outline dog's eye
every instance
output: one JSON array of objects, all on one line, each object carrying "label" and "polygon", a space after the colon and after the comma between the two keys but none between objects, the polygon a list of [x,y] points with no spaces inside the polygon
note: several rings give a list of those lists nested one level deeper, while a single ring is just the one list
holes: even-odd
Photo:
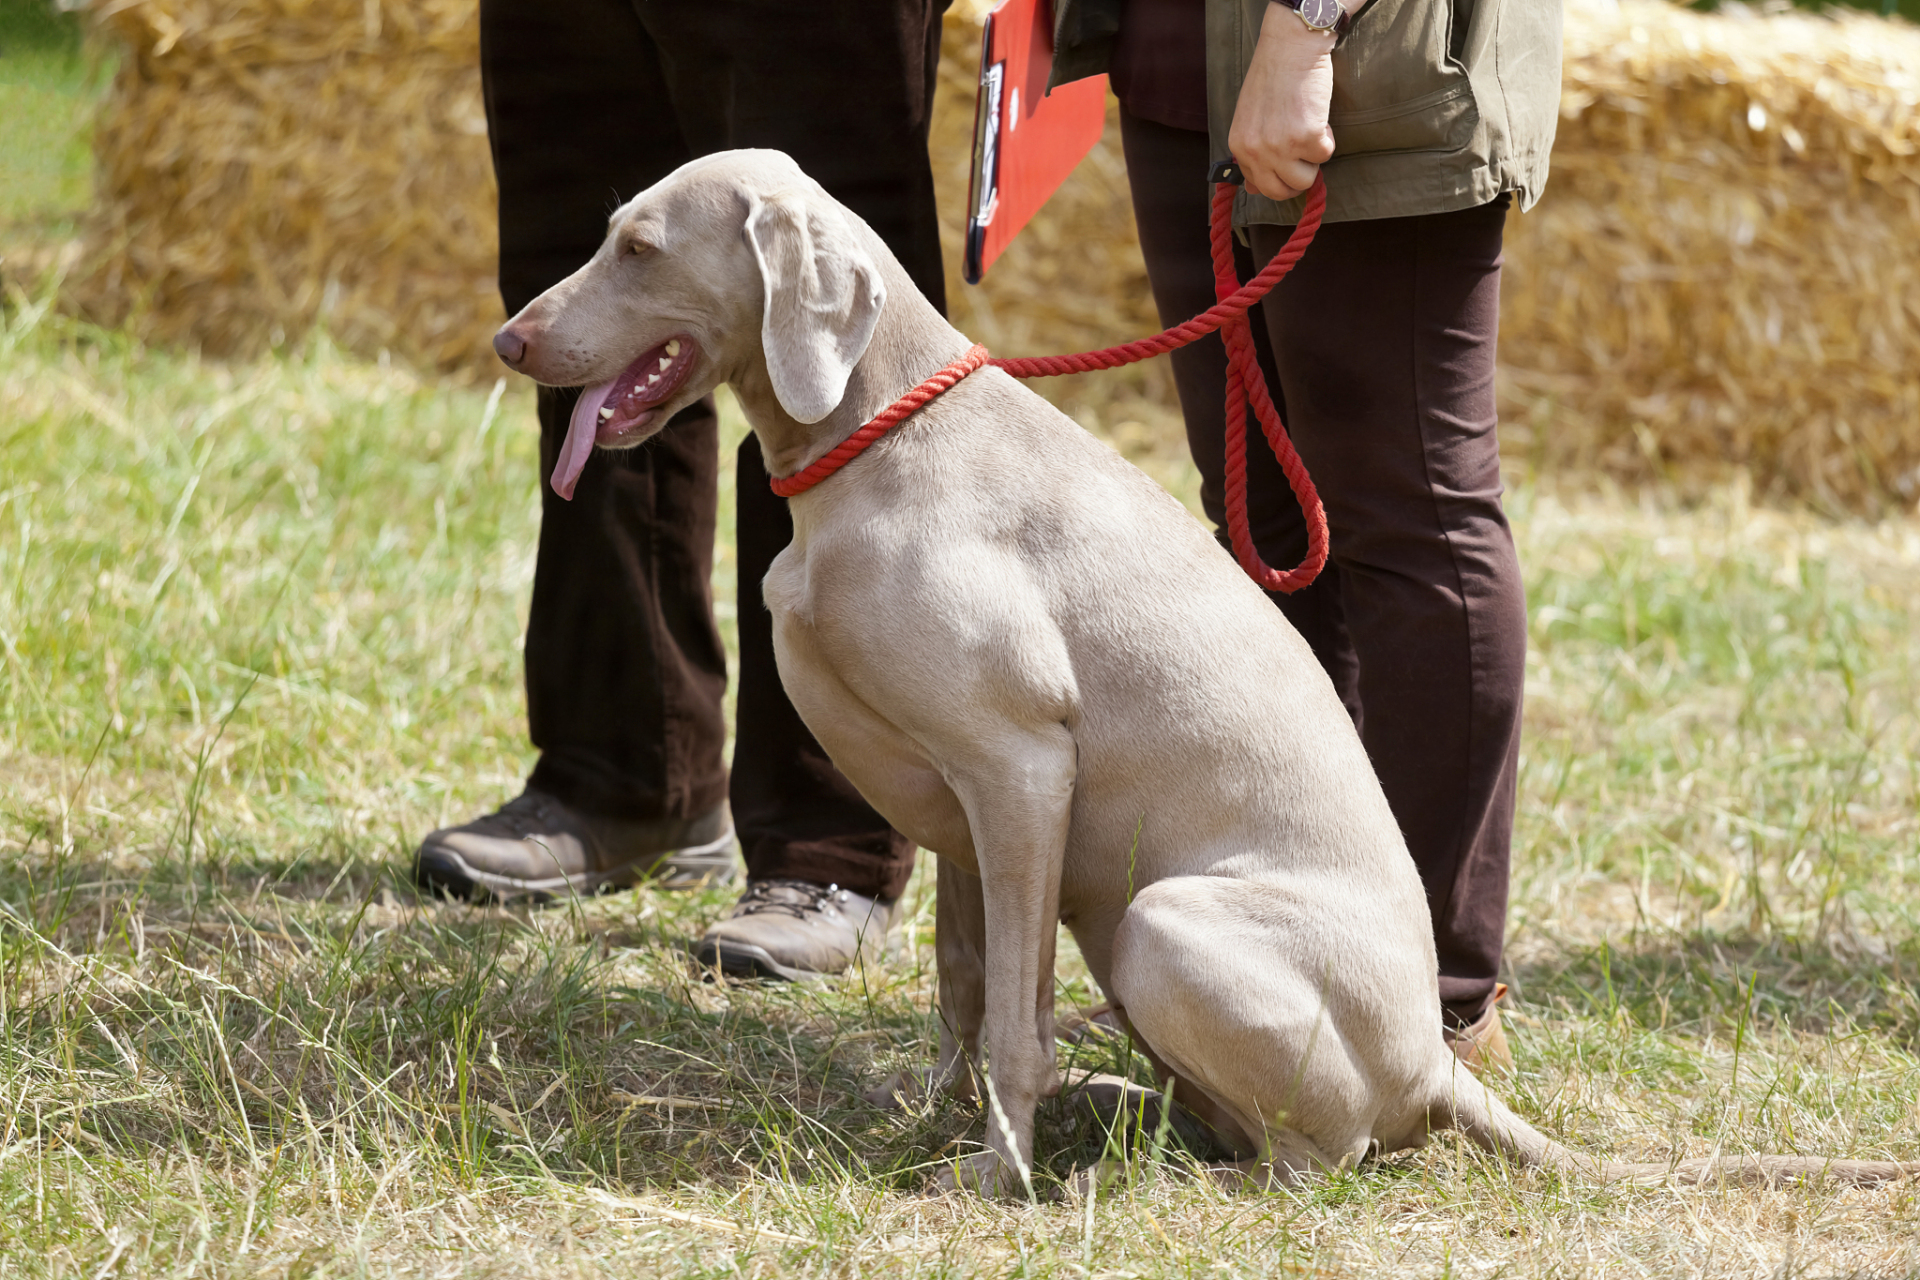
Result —
[{"label": "dog's eye", "polygon": [[628,257],[639,257],[653,252],[654,246],[643,240],[636,238],[626,241],[621,256]]}]

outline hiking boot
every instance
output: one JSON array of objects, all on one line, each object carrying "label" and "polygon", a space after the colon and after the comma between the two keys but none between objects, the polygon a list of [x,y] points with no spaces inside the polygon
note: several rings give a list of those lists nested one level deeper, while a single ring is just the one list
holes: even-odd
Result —
[{"label": "hiking boot", "polygon": [[556,897],[581,896],[632,885],[649,878],[662,888],[687,889],[730,881],[735,873],[732,824],[725,804],[690,819],[616,820],[587,814],[530,787],[498,810],[458,827],[440,829],[427,836],[416,855],[414,879],[427,890],[476,901],[549,900]]},{"label": "hiking boot", "polygon": [[695,945],[694,958],[702,970],[737,979],[813,981],[841,973],[863,954],[876,954],[883,945],[897,904],[863,896],[838,887],[794,879],[753,880],[730,915],[711,926]]},{"label": "hiking boot", "polygon": [[1480,1017],[1472,1023],[1460,1028],[1443,1028],[1443,1035],[1455,1057],[1476,1075],[1510,1075],[1514,1069],[1511,1051],[1502,1027],[1498,1006],[1507,994],[1508,986],[1504,983],[1496,985],[1493,997]]}]

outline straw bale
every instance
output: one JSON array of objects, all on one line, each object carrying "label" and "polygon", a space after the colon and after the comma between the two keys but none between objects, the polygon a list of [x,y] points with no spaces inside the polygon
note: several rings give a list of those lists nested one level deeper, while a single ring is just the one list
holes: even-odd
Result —
[{"label": "straw bale", "polygon": [[480,366],[501,316],[495,281],[494,194],[477,73],[477,21],[471,0],[97,0],[90,12],[124,47],[120,68],[96,126],[97,198],[75,295],[86,311],[155,340],[194,342],[215,353],[246,353],[298,336],[321,320],[339,340],[360,351],[390,350],[432,367]]},{"label": "straw bale", "polygon": [[1587,3],[1569,9],[1562,114],[1548,193],[1536,211],[1509,224],[1501,345],[1511,448],[1544,468],[1599,466],[1619,474],[1694,480],[1746,469],[1764,489],[1858,510],[1914,503],[1920,492],[1920,28],[1848,12],[1760,15],[1737,6],[1702,15],[1652,0]]},{"label": "straw bale", "polygon": [[[1509,460],[1525,470],[1610,472],[1628,480],[1663,479],[1694,487],[1746,470],[1764,491],[1861,511],[1920,500],[1920,102],[1920,28],[1844,11],[1828,17],[1727,8],[1700,14],[1656,0],[1576,0],[1568,15],[1562,118],[1547,196],[1533,212],[1510,219],[1503,295],[1501,395]],[[1116,126],[977,291],[953,285],[955,320],[999,350],[1024,353],[1097,346],[1155,328],[1126,199]],[[946,209],[961,208],[977,42],[972,21],[950,24],[943,73],[955,91],[934,128]],[[1128,415],[1177,433],[1148,408],[1133,404]],[[1139,391],[1173,403],[1162,383],[1146,382]],[[959,228],[947,227],[947,252],[957,263]]]},{"label": "straw bale", "polygon": [[[1510,221],[1502,333],[1502,399],[1512,460],[1542,469],[1601,468],[1629,478],[1716,478],[1732,467],[1750,470],[1764,489],[1860,510],[1920,500],[1920,93],[1920,29],[1875,17],[1690,13],[1657,0],[1576,0],[1569,14],[1561,129],[1548,194],[1536,211]],[[447,0],[95,0],[93,12],[128,49],[97,133],[99,196],[78,293],[97,313],[153,337],[242,352],[321,322],[356,350],[387,349],[433,367],[491,369],[486,338],[500,317],[494,286],[494,198],[478,92],[474,8]],[[1157,328],[1129,211],[1117,124],[977,289],[957,280],[982,0],[962,0],[947,19],[932,137],[955,322],[999,352],[1024,355],[1103,345]],[[1163,361],[1125,371],[1040,383],[1041,391],[1123,442],[1178,453],[1178,414]]]}]

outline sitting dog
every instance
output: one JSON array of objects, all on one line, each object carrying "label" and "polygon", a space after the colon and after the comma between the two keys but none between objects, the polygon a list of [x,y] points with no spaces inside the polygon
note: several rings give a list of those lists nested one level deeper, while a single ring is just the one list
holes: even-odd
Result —
[{"label": "sitting dog", "polygon": [[[1305,642],[1179,502],[1000,369],[972,372],[791,505],[795,537],[764,580],[781,677],[794,704],[835,763],[896,828],[938,856],[937,949],[943,1030],[936,1083],[988,1092],[988,1148],[950,1168],[947,1182],[997,1192],[1029,1188],[1036,1101],[1057,1091],[1052,1003],[1055,922],[1070,927],[1092,972],[1184,1101],[1239,1150],[1243,1175],[1286,1180],[1421,1143],[1445,1126],[1513,1159],[1615,1177],[1787,1176],[1823,1172],[1868,1182],[1913,1171],[1904,1165],[1774,1158],[1632,1166],[1585,1161],[1532,1128],[1464,1070],[1442,1042],[1435,950],[1422,885],[1351,721]],[[797,473],[971,346],[921,296],[878,237],[779,152],[741,150],[693,161],[617,210],[595,257],[508,322],[494,344],[508,364],[550,386],[587,386],[556,468],[554,487],[567,494],[594,447],[631,448],[720,382],[733,386],[774,476]]]}]

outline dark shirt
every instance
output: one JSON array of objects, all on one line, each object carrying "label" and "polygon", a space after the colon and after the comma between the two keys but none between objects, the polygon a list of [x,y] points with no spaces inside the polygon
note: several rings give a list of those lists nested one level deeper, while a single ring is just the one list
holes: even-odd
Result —
[{"label": "dark shirt", "polygon": [[1206,90],[1205,0],[1127,0],[1110,64],[1110,82],[1117,97],[1132,115],[1171,127],[1199,131],[1208,129]]}]

